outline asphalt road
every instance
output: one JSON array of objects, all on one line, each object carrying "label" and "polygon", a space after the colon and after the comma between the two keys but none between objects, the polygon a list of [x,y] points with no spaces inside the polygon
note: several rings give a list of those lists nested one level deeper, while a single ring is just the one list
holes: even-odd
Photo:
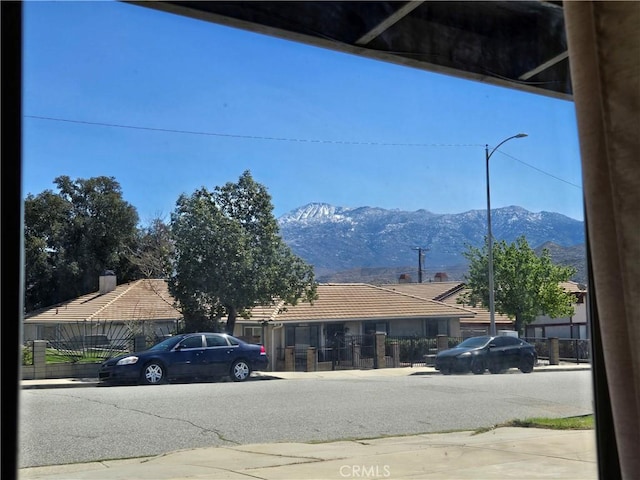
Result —
[{"label": "asphalt road", "polygon": [[137,386],[24,390],[20,392],[19,468],[155,455],[182,449],[250,443],[327,441],[348,438],[362,438],[488,427],[512,419],[534,417],[563,417],[593,413],[591,375],[589,371],[473,376],[475,375],[424,375],[351,379],[256,380],[241,383],[207,383]]}]

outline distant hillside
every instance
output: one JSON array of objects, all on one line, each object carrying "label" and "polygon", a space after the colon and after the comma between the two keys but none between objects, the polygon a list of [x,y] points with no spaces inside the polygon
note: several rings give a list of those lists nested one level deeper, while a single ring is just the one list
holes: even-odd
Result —
[{"label": "distant hillside", "polygon": [[[402,275],[407,283],[417,283],[419,280],[419,274],[417,266],[407,266],[405,267],[396,267],[358,268],[321,275],[316,279],[322,283],[359,283],[357,282],[376,284],[397,284]],[[447,275],[443,280],[454,281],[464,281],[467,270],[467,265],[452,265],[437,271],[432,268],[423,268],[422,279],[424,283],[435,281],[436,274],[441,273]]]},{"label": "distant hillside", "polygon": [[585,244],[577,245],[569,247],[564,247],[551,242],[547,242],[535,249],[536,254],[540,254],[544,248],[549,251],[550,256],[554,263],[567,266],[572,266],[576,269],[576,273],[571,279],[579,283],[587,284],[588,275],[586,261],[586,251]]},{"label": "distant hillside", "polygon": [[[372,283],[393,283],[403,273],[410,275],[413,281],[418,281],[418,246],[423,252],[423,281],[428,281],[438,272],[446,272],[450,280],[462,280],[466,269],[466,260],[462,255],[468,245],[479,247],[483,244],[487,231],[485,210],[475,210],[457,214],[436,214],[423,209],[413,212],[369,207],[347,208],[318,203],[314,203],[294,210],[278,219],[282,237],[295,253],[313,266],[320,281],[368,281]],[[492,210],[492,229],[495,239],[511,242],[523,234],[533,249],[547,245],[553,259],[559,263],[578,261],[584,256],[584,223],[554,212],[533,213],[519,207],[513,206]],[[583,261],[579,270],[585,270]]]}]

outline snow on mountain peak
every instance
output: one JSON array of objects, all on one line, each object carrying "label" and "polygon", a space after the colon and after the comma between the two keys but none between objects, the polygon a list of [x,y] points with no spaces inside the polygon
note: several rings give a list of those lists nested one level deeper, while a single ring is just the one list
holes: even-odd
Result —
[{"label": "snow on mountain peak", "polygon": [[346,220],[343,213],[349,210],[348,208],[338,207],[324,203],[311,203],[294,210],[280,217],[279,222],[281,223],[296,222],[313,222],[317,223],[328,222],[338,222]]}]

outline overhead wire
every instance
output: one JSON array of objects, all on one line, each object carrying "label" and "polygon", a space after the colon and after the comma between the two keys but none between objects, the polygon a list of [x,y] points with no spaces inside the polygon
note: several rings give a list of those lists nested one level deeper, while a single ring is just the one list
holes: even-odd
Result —
[{"label": "overhead wire", "polygon": [[484,145],[476,144],[440,144],[383,142],[363,141],[351,141],[333,140],[278,137],[251,135],[233,134],[214,132],[194,131],[140,126],[68,119],[33,115],[24,115],[27,118],[72,123],[97,126],[119,128],[132,129],[170,133],[210,136],[244,139],[278,141],[305,143],[333,144],[356,145],[389,146],[418,147],[479,147]]},{"label": "overhead wire", "polygon": [[[196,131],[163,128],[121,124],[70,119],[37,115],[24,115],[25,118],[78,124],[105,127],[151,131],[167,133],[196,135],[253,140],[259,140],[304,143],[325,144],[353,145],[407,147],[486,147],[486,145],[480,144],[454,144],[432,143],[411,143],[389,142],[357,141],[294,138],[251,135],[233,134],[216,132]],[[581,189],[582,187],[543,170],[519,159],[511,155],[500,151],[500,153],[530,168],[573,187]]]}]

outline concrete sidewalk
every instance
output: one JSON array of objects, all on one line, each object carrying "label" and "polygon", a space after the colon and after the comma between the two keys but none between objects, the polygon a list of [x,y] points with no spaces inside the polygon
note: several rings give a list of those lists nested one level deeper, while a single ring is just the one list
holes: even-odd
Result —
[{"label": "concrete sidewalk", "polygon": [[[504,427],[478,434],[468,431],[317,443],[273,443],[191,449],[150,457],[19,469],[18,480],[185,480],[189,479],[336,480],[362,478],[428,480],[470,479],[475,480],[516,478],[520,480],[537,479],[598,480],[596,439],[594,430],[556,430]],[[383,376],[440,374],[431,367],[409,367],[393,369],[333,371],[323,372],[255,372],[251,380],[285,379],[292,380],[308,379],[355,378]],[[65,388],[96,386],[97,379],[23,380],[22,388]],[[533,373],[590,369],[590,365],[537,366]]]},{"label": "concrete sidewalk", "polygon": [[327,480],[351,478],[373,478],[441,480],[454,479],[516,479],[594,480],[598,478],[594,430],[570,431],[517,428],[499,428],[485,433],[459,432],[313,444],[297,443],[277,443],[193,449],[152,457],[57,466],[26,468],[19,471],[19,480],[176,480],[199,479]]}]

